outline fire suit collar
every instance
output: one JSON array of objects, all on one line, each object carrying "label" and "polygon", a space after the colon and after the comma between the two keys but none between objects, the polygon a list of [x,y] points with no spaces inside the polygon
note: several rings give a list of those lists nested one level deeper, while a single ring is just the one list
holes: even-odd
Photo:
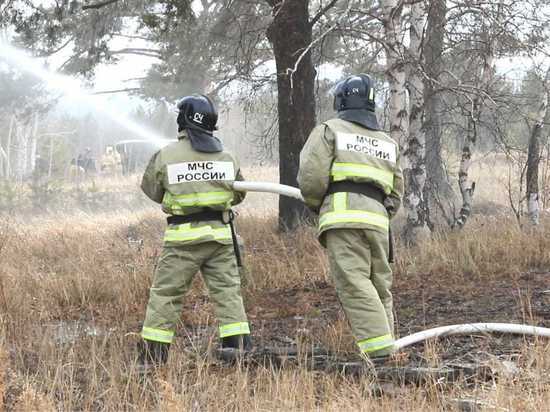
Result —
[{"label": "fire suit collar", "polygon": [[189,138],[192,148],[198,152],[211,153],[223,152],[223,146],[220,140],[211,133],[197,128],[187,127],[178,133],[178,139],[180,140],[185,138]]},{"label": "fire suit collar", "polygon": [[338,112],[338,118],[355,123],[372,130],[380,130],[376,116],[374,112],[368,110],[362,109],[351,109]]}]

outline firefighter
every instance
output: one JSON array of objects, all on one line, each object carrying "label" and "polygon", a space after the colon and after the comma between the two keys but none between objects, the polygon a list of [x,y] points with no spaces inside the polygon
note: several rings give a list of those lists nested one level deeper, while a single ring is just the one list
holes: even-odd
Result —
[{"label": "firefighter", "polygon": [[390,243],[389,229],[390,221],[400,207],[403,190],[403,181],[398,144],[379,128],[375,113],[375,96],[372,79],[367,75],[361,74],[348,77],[335,86],[334,108],[338,116],[323,123],[312,131],[300,155],[298,182],[303,196],[309,208],[319,214],[319,240],[328,250],[331,275],[335,283],[337,293],[361,353],[373,360],[385,361],[392,352],[394,341],[391,285],[392,281],[392,271],[389,263]]},{"label": "firefighter", "polygon": [[222,349],[241,351],[251,349],[250,330],[242,300],[240,278],[238,270],[238,252],[231,208],[243,200],[245,194],[232,190],[232,181],[243,180],[237,161],[223,149],[221,141],[213,135],[217,122],[218,114],[211,100],[203,95],[191,95],[183,98],[178,104],[178,140],[154,154],[145,171],[141,186],[145,194],[154,201],[162,204],[162,210],[168,215],[163,248],[154,277],[142,332],[141,363],[146,366],[163,364],[167,361],[169,347],[174,338],[176,325],[180,317],[183,297],[188,290],[195,274],[200,270],[213,301],[218,322]]},{"label": "firefighter", "polygon": [[122,160],[120,154],[116,151],[115,151],[113,146],[106,146],[105,152],[101,158],[101,170],[104,175],[109,176],[120,176],[122,173]]},{"label": "firefighter", "polygon": [[86,147],[84,153],[79,154],[77,159],[76,164],[84,170],[87,175],[91,175],[95,174],[96,170],[96,164],[95,159],[93,156],[92,151],[90,147]]}]

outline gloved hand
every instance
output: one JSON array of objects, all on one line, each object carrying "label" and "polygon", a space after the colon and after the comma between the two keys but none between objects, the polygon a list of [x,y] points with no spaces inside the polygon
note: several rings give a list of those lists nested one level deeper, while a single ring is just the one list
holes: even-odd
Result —
[{"label": "gloved hand", "polygon": [[394,217],[397,211],[392,199],[390,197],[386,197],[384,200],[384,207],[385,207],[389,217],[391,219]]}]

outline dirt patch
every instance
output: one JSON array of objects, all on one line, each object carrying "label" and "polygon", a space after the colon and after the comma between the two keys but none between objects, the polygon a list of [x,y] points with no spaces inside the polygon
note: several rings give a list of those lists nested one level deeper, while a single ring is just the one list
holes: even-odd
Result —
[{"label": "dirt patch", "polygon": [[[394,291],[395,310],[397,315],[397,331],[399,336],[405,336],[415,332],[439,326],[464,323],[485,322],[520,323],[546,327],[550,327],[550,272],[530,272],[500,279],[468,284],[455,284],[436,281],[428,276],[418,275],[408,281],[400,280]],[[275,289],[265,290],[247,299],[248,311],[255,335],[263,341],[273,343],[294,341],[299,333],[304,332],[317,343],[322,343],[328,327],[345,321],[333,285],[322,282],[318,282],[309,288]],[[444,340],[445,358],[462,357],[471,353],[485,351],[495,355],[509,353],[519,349],[526,340],[522,337],[480,334],[473,337],[455,337]],[[424,344],[418,344],[410,352],[423,351]],[[347,338],[352,339],[348,332]]]}]

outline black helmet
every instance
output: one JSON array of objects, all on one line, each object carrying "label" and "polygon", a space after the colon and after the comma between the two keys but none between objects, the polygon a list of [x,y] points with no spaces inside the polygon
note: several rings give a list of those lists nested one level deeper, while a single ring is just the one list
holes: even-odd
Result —
[{"label": "black helmet", "polygon": [[218,118],[218,113],[212,101],[206,95],[192,94],[194,95],[184,97],[178,102],[177,106],[179,113],[177,120],[179,131],[189,127],[195,127],[203,130],[209,132],[216,130],[216,125]]},{"label": "black helmet", "polygon": [[352,75],[341,81],[335,86],[333,109],[339,112],[352,109],[367,110],[373,112],[375,111],[375,93],[372,79],[367,74],[361,74],[357,75]]}]

